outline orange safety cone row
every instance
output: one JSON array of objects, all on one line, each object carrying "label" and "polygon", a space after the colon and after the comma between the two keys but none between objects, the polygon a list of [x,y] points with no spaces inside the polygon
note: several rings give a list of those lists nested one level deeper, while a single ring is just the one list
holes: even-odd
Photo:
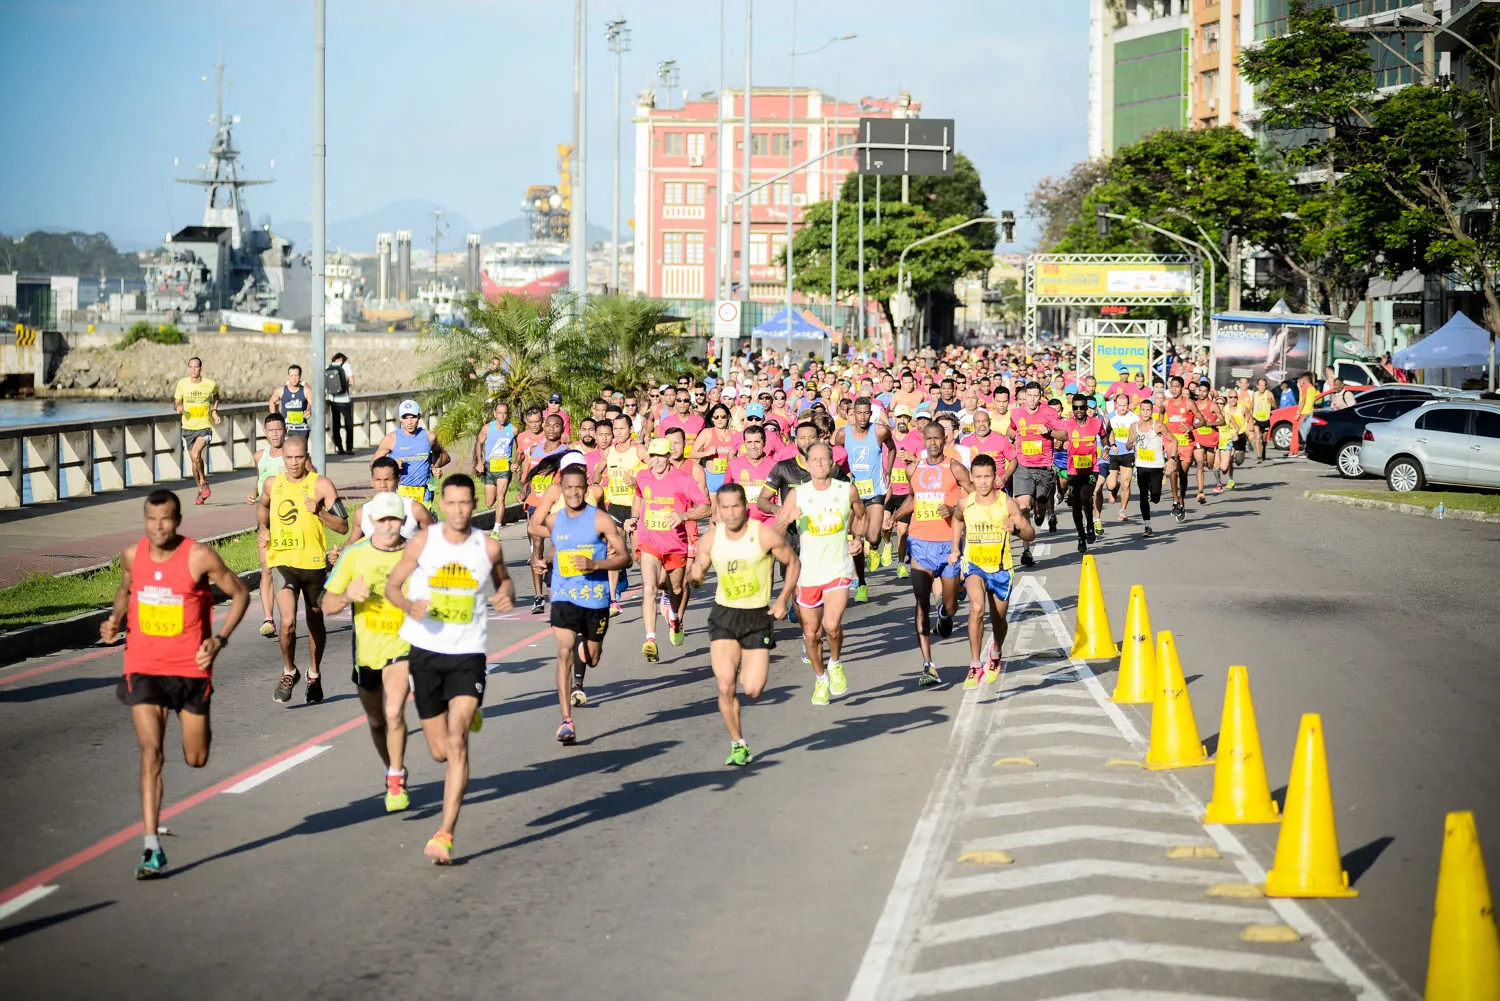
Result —
[{"label": "orange safety cone row", "polygon": [[1162,770],[1212,764],[1200,740],[1183,672],[1176,651],[1174,638],[1170,630],[1158,633],[1156,656],[1156,688],[1153,702],[1150,740],[1145,762],[1147,769]]},{"label": "orange safety cone row", "polygon": [[1354,897],[1359,893],[1348,886],[1348,874],[1342,868],[1320,715],[1311,713],[1302,715],[1286,798],[1286,806],[1272,869],[1268,874],[1265,890],[1267,897]]},{"label": "orange safety cone row", "polygon": [[1436,894],[1425,995],[1426,1001],[1497,1001],[1500,997],[1500,945],[1489,884],[1472,811],[1448,812],[1445,822],[1444,839]]},{"label": "orange safety cone row", "polygon": [[1238,665],[1230,667],[1221,724],[1214,779],[1213,796],[1203,817],[1205,823],[1227,824],[1274,823],[1280,819],[1275,801],[1271,798],[1246,668]]},{"label": "orange safety cone row", "polygon": [[1113,640],[1094,557],[1086,554],[1083,558],[1079,589],[1074,643],[1070,655],[1071,659],[1094,660],[1112,659],[1121,653]]},{"label": "orange safety cone row", "polygon": [[1124,704],[1140,704],[1153,702],[1156,684],[1156,663],[1150,619],[1143,586],[1133,585],[1130,591],[1121,658],[1116,685],[1111,697],[1113,702]]}]

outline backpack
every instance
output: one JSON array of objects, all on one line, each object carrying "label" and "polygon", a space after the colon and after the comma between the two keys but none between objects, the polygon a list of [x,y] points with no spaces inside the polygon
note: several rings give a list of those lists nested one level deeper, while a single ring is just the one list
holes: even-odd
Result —
[{"label": "backpack", "polygon": [[333,396],[344,395],[349,392],[348,376],[341,364],[330,364],[325,370],[325,390],[328,395]]}]

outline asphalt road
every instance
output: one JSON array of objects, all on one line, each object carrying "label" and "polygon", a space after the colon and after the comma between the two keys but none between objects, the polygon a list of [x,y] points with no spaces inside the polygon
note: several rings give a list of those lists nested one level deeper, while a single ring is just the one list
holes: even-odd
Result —
[{"label": "asphalt road", "polygon": [[[1145,584],[1155,627],[1175,631],[1201,731],[1213,750],[1227,666],[1249,665],[1272,787],[1284,785],[1300,712],[1323,713],[1342,849],[1360,898],[1273,908],[1265,901],[1209,901],[1204,886],[1270,867],[1275,827],[1203,828],[1192,812],[1211,792],[1211,768],[1161,775],[1102,768],[1100,758],[1138,756],[1150,709],[1102,704],[1114,666],[1070,663],[1060,645],[1073,623],[1078,558],[1061,532],[1016,595],[1007,671],[998,685],[967,694],[957,685],[968,657],[959,633],[938,647],[951,686],[917,690],[908,590],[885,569],[851,619],[846,655],[852,690],[828,709],[814,709],[792,627],[783,626],[768,690],[743,715],[756,763],[732,771],[706,660],[706,593],[695,599],[686,644],[650,666],[639,656],[639,605],[614,622],[574,749],[554,743],[553,642],[525,606],[491,623],[492,676],[451,869],[427,865],[420,849],[436,827],[442,772],[412,735],[413,810],[388,817],[380,804],[381,774],[346,674],[348,619],[331,635],[323,706],[271,703],[278,661],[271,643],[243,629],[216,670],[213,759],[197,772],[168,755],[167,794],[171,879],[137,884],[136,745],[125,710],[114,699],[119,652],[70,653],[1,670],[0,977],[8,997],[392,997],[417,991],[527,999],[563,991],[610,998],[1058,997],[1114,988],[1276,998],[1420,995],[1445,810],[1474,809],[1482,838],[1500,829],[1493,756],[1497,713],[1495,565],[1500,526],[1415,518],[1304,501],[1302,490],[1326,483],[1324,468],[1285,460],[1255,469],[1180,526],[1159,518],[1155,540],[1113,526],[1096,553],[1116,633],[1130,584]],[[1237,935],[1247,923],[1293,924],[1300,943],[1247,946]],[[955,860],[973,847],[1007,849],[1016,862],[989,873]],[[1218,845],[1220,861],[1165,862],[1167,843]],[[996,755],[1034,757],[1034,773],[991,768]]]}]

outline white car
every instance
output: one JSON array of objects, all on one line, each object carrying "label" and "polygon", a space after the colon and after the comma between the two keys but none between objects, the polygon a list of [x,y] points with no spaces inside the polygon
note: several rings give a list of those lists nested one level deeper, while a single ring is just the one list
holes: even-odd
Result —
[{"label": "white car", "polygon": [[1500,402],[1485,400],[1447,400],[1430,402],[1388,422],[1365,428],[1358,462],[1367,474],[1384,476],[1391,492],[1407,492],[1424,489],[1429,483],[1500,489]]}]

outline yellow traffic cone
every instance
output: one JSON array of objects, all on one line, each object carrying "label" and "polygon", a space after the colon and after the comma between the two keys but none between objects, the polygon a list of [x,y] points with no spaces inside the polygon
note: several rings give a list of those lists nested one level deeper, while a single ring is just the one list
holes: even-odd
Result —
[{"label": "yellow traffic cone", "polygon": [[1162,770],[1212,764],[1199,737],[1183,672],[1176,652],[1174,639],[1171,631],[1161,631],[1157,636],[1156,665],[1156,688],[1153,704],[1150,740],[1145,763],[1149,770]]},{"label": "yellow traffic cone", "polygon": [[1348,875],[1342,868],[1320,716],[1312,713],[1302,715],[1286,799],[1286,807],[1272,869],[1268,874],[1265,892],[1268,897],[1355,897],[1358,892],[1348,887]]},{"label": "yellow traffic cone", "polygon": [[1218,745],[1213,795],[1203,818],[1204,822],[1220,824],[1273,823],[1280,819],[1275,801],[1271,798],[1251,696],[1247,671],[1244,666],[1231,666],[1229,672]]},{"label": "yellow traffic cone", "polygon": [[1144,590],[1141,585],[1132,585],[1130,592],[1121,659],[1112,701],[1124,704],[1139,704],[1153,702],[1156,677],[1156,662],[1153,645],[1153,638]]},{"label": "yellow traffic cone", "polygon": [[1119,649],[1113,640],[1094,558],[1087,554],[1083,558],[1079,590],[1074,644],[1070,655],[1072,659],[1095,660],[1109,659],[1119,655]]},{"label": "yellow traffic cone", "polygon": [[1435,903],[1425,995],[1427,1001],[1497,1001],[1500,997],[1500,943],[1485,866],[1472,811],[1448,812],[1445,822],[1444,840]]}]

